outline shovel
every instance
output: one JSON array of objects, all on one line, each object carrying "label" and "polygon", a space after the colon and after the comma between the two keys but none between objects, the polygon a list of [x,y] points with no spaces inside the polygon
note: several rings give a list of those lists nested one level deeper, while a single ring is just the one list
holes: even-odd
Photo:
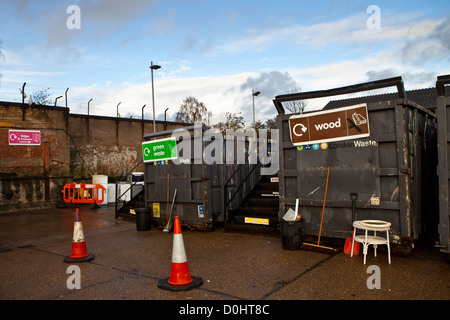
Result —
[{"label": "shovel", "polygon": [[174,206],[176,196],[177,192],[177,190],[176,188],[174,194],[173,198],[172,205],[170,213],[167,224],[163,230],[163,232],[170,232],[171,226],[172,228],[172,223],[171,219]]},{"label": "shovel", "polygon": [[[347,238],[344,247],[344,253],[348,254],[352,254],[352,244],[354,235],[354,231],[352,231],[352,234],[350,238]],[[352,222],[355,221],[355,202],[358,195],[354,193],[351,193],[352,203]],[[355,242],[353,247],[353,255],[359,255],[360,244],[359,242]]]}]

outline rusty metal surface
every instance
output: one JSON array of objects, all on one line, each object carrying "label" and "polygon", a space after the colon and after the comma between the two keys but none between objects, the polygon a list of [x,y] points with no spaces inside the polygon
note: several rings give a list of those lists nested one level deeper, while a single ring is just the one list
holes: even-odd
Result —
[{"label": "rusty metal surface", "polygon": [[450,253],[450,226],[449,222],[450,218],[449,187],[449,181],[450,177],[448,172],[449,164],[449,158],[448,154],[449,146],[449,134],[450,128],[448,124],[448,120],[450,116],[450,99],[445,94],[445,85],[450,84],[450,75],[437,77],[436,89],[438,94],[437,103],[437,111],[438,119],[442,119],[438,123],[439,164],[438,170],[439,184],[439,210],[440,214],[439,219],[439,243],[443,252]]},{"label": "rusty metal surface", "polygon": [[398,100],[367,104],[369,113],[370,133],[369,138],[332,142],[316,148],[294,147],[290,140],[288,122],[290,115],[279,115],[277,119],[282,145],[280,156],[280,203],[279,214],[280,218],[288,209],[293,207],[298,197],[300,204],[300,212],[305,220],[305,234],[317,234],[321,216],[327,167],[331,168],[329,189],[325,208],[323,234],[332,237],[345,238],[350,236],[352,219],[352,205],[351,194],[358,194],[355,206],[355,219],[377,219],[392,222],[392,240],[397,243],[417,240],[424,231],[424,217],[437,214],[436,171],[437,162],[436,119],[434,114],[415,104],[402,99]]},{"label": "rusty metal surface", "polygon": [[[186,127],[184,132],[177,130],[170,130],[159,133],[149,134],[143,137],[148,141],[166,136],[172,136],[177,137],[178,148],[184,148],[179,145],[191,146],[190,153],[184,154],[187,150],[179,151],[180,158],[175,161],[169,160],[163,163],[158,163],[149,162],[144,164],[145,194],[145,206],[151,208],[155,202],[160,205],[160,217],[156,218],[160,223],[165,224],[169,215],[166,210],[167,194],[167,186],[169,186],[170,200],[177,188],[177,197],[174,210],[179,217],[182,224],[192,229],[211,230],[216,222],[223,224],[228,220],[228,210],[237,209],[260,179],[260,163],[250,163],[250,143],[247,138],[240,141],[234,136],[226,136],[223,140],[222,162],[207,164],[205,160],[200,158],[212,143],[209,139],[204,137],[206,126]],[[233,149],[234,157],[231,161],[227,159],[230,145]],[[241,151],[236,151],[239,147],[243,147]],[[238,158],[242,153],[243,159]],[[219,149],[214,151],[219,153]],[[238,160],[243,160],[241,164]]]}]

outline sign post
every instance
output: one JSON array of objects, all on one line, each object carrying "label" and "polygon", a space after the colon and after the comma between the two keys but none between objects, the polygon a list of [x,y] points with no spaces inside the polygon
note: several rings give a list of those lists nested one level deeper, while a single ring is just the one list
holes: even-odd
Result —
[{"label": "sign post", "polygon": [[173,138],[154,140],[142,143],[143,159],[144,162],[152,162],[165,160],[176,159],[178,155],[177,151],[176,138],[172,137]]},{"label": "sign post", "polygon": [[330,110],[314,112],[300,115],[294,115],[289,118],[290,135],[292,143],[296,146],[344,140],[361,138],[370,136],[369,119],[366,103],[358,105]]}]

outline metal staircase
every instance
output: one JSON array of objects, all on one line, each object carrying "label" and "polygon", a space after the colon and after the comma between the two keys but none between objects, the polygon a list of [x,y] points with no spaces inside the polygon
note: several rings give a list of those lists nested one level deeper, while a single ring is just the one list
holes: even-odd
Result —
[{"label": "metal staircase", "polygon": [[241,224],[251,225],[268,226],[274,228],[278,227],[279,194],[278,189],[278,180],[276,176],[261,176],[258,182],[245,198],[240,205],[234,209],[229,210],[228,215],[228,223],[232,225],[243,225]]}]

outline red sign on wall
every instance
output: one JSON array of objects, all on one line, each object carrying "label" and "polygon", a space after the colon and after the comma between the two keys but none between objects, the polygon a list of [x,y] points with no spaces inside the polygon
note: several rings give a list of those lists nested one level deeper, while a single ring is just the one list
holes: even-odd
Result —
[{"label": "red sign on wall", "polygon": [[11,130],[10,128],[9,133],[9,145],[30,145],[32,146],[41,145],[41,133],[40,131],[32,130]]}]

